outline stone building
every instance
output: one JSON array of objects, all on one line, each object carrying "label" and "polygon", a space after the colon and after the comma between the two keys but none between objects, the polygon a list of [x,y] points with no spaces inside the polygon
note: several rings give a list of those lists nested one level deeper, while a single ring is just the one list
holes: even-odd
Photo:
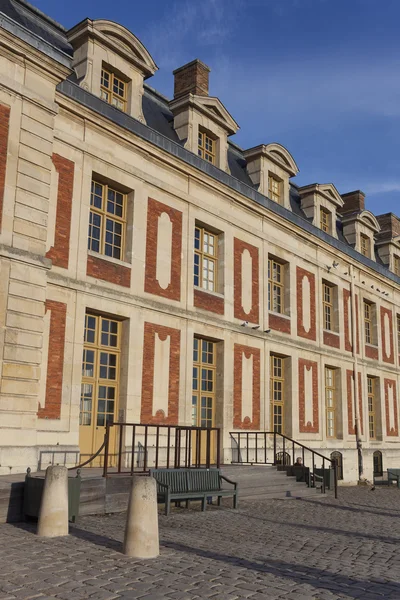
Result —
[{"label": "stone building", "polygon": [[382,455],[383,467],[400,466],[398,403],[400,337],[400,220],[393,214],[375,216],[365,209],[363,192],[355,191],[340,195],[332,183],[315,183],[300,187],[294,181],[299,168],[288,150],[274,142],[243,150],[229,140],[239,126],[219,99],[209,94],[209,68],[198,59],[174,71],[174,97],[170,101],[145,83],[158,68],[143,44],[123,26],[110,21],[86,19],[68,31],[22,0],[0,0],[0,474],[23,472],[28,466],[36,470],[44,453],[64,453],[67,463],[80,452],[83,457],[94,453],[102,442],[106,420],[221,427],[223,461],[231,462],[231,431],[278,431],[327,455],[341,452],[345,481],[357,480],[355,417],[359,411],[366,475],[370,478]]}]

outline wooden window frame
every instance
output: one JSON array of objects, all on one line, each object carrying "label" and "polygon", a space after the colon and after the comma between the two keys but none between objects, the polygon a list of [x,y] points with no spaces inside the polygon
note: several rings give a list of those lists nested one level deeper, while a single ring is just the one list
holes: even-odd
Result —
[{"label": "wooden window frame", "polygon": [[335,331],[335,326],[334,315],[335,317],[334,308],[334,286],[326,282],[323,282],[322,295],[323,312],[323,316],[324,330],[329,331]]},{"label": "wooden window frame", "polygon": [[[283,181],[273,173],[269,172],[268,175],[268,197],[279,204],[283,204]],[[277,190],[273,188],[277,185]]]},{"label": "wooden window frame", "polygon": [[361,233],[360,236],[360,251],[362,255],[366,257],[371,258],[371,248],[372,246],[370,237],[365,234]]},{"label": "wooden window frame", "polygon": [[[216,374],[217,352],[217,343],[200,337],[194,337],[193,344],[193,362],[192,385],[192,425],[202,427],[214,427],[215,421],[216,397]],[[202,390],[203,381],[209,389],[209,383],[211,382],[211,389]],[[205,354],[208,358],[211,354],[211,363],[204,359]],[[207,371],[205,379],[203,377],[203,371]],[[208,404],[208,400],[211,400],[211,409]],[[203,399],[207,400],[203,407]],[[203,410],[205,410],[205,418],[203,418]],[[194,376],[197,371],[197,377]]]},{"label": "wooden window frame", "polygon": [[[123,261],[125,255],[127,216],[127,195],[121,192],[114,187],[96,180],[92,179],[91,187],[89,225],[88,240],[88,249],[101,255]],[[107,241],[107,233],[111,233],[114,239],[114,233],[107,230],[108,221],[121,225],[121,237],[120,256],[114,256],[114,249],[119,247],[118,246]],[[122,199],[122,215],[120,216],[108,211],[108,202],[112,202],[109,198],[109,192],[115,193],[115,200],[119,195]],[[97,186],[101,186],[102,190],[101,197],[101,207],[96,206],[94,198],[100,198],[99,194],[94,193]],[[100,235],[99,239],[92,236],[94,228],[100,229]],[[96,214],[100,220],[100,225],[91,222],[93,215],[93,221]],[[106,254],[106,246],[112,247],[112,254]],[[93,248],[94,243],[99,243],[99,251]],[[116,201],[114,206],[117,207]]]},{"label": "wooden window frame", "polygon": [[373,305],[365,300],[363,302],[364,330],[364,338],[366,344],[373,345],[373,317],[372,313],[373,309]]},{"label": "wooden window frame", "polygon": [[331,233],[331,227],[332,213],[326,209],[322,207],[320,207],[320,226],[321,230],[327,233]]},{"label": "wooden window frame", "polygon": [[[268,261],[268,310],[278,314],[284,314],[285,308],[285,271],[286,265],[269,256]],[[279,279],[274,279],[274,272],[279,274]],[[275,295],[275,291],[277,291],[278,295]]]},{"label": "wooden window frame", "polygon": [[[81,395],[79,421],[80,426],[97,427],[101,427],[105,426],[106,422],[112,420],[106,415],[115,415],[118,407],[119,396],[120,378],[121,338],[121,322],[111,317],[90,313],[86,313],[85,317],[84,338],[84,347],[82,363]],[[112,413],[106,409],[108,400],[104,399],[105,405],[105,411],[98,412],[99,399],[99,387],[114,388],[115,392],[114,401],[114,407]],[[115,369],[115,378],[101,377],[101,368],[110,368],[109,359],[106,363],[102,362],[104,354],[105,357],[115,356],[115,365],[111,365],[111,369]],[[92,385],[92,391],[91,410],[82,410],[84,408],[84,398],[82,394],[85,385]],[[103,323],[107,322],[116,325],[116,333],[111,332],[108,334],[103,331]],[[103,336],[116,337],[116,346],[103,342]],[[91,376],[85,372],[84,367],[89,364],[93,365],[93,372]],[[89,413],[91,416],[90,422],[84,424],[82,416]],[[88,341],[88,331],[94,331],[94,341]],[[88,352],[93,352],[93,362],[87,363]],[[89,319],[94,319],[95,323],[94,329],[88,327]],[[98,423],[98,414],[104,414],[104,423]],[[96,419],[92,425],[91,419]]]},{"label": "wooden window frame", "polygon": [[199,128],[198,133],[198,155],[205,160],[210,163],[216,165],[216,142],[215,138],[211,137],[209,133],[204,130]]},{"label": "wooden window frame", "polygon": [[[195,225],[194,248],[194,285],[206,291],[216,292],[218,288],[218,259],[219,235],[199,225]],[[212,254],[206,250],[213,246],[214,253]],[[210,280],[209,274],[213,272],[214,281]],[[213,240],[213,245],[206,241],[211,239]],[[205,278],[205,269],[208,275]],[[209,268],[212,263],[213,270]],[[199,248],[196,247],[197,241]],[[198,273],[195,272],[197,267]]]},{"label": "wooden window frame", "polygon": [[[127,82],[122,78],[114,73],[113,71],[103,67],[101,71],[101,99],[113,106],[126,113],[127,101]],[[123,88],[123,93],[122,95],[114,91],[115,84],[119,88],[122,84]],[[104,76],[108,76],[109,86],[105,86],[104,82],[107,78]]]},{"label": "wooden window frame", "polygon": [[[270,395],[271,417],[271,425],[272,431],[284,434],[285,430],[285,362],[284,364],[285,358],[272,353],[270,356]],[[280,393],[280,400],[276,397],[275,393]],[[279,384],[276,388],[275,384]]]},{"label": "wooden window frame", "polygon": [[398,314],[396,315],[397,331],[398,351],[399,355],[400,353],[400,314]]},{"label": "wooden window frame", "polygon": [[400,256],[394,255],[393,260],[393,271],[396,275],[400,277]]},{"label": "wooden window frame", "polygon": [[[336,425],[337,395],[336,384],[336,369],[331,367],[325,366],[324,374],[325,394],[326,429],[326,438],[333,439],[337,437]],[[330,380],[328,379],[328,375],[332,376]]]},{"label": "wooden window frame", "polygon": [[369,439],[373,440],[377,439],[376,434],[376,409],[375,411],[376,403],[376,377],[367,376],[367,392],[368,414],[368,423]]}]

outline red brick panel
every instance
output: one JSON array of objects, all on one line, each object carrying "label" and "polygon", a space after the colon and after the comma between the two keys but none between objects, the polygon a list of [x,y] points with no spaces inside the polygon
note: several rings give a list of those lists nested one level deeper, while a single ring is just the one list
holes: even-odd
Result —
[{"label": "red brick panel", "polygon": [[[384,382],[385,403],[386,419],[386,432],[387,436],[398,437],[399,433],[398,417],[397,394],[396,384],[396,380],[386,379],[385,377]],[[394,419],[395,427],[390,427],[389,408],[389,388],[393,388],[393,407]]]},{"label": "red brick panel", "polygon": [[[254,323],[259,323],[259,252],[258,248],[234,237],[234,317],[240,319]],[[252,261],[252,306],[250,312],[246,313],[243,308],[242,301],[242,255],[245,250],[249,251]]]},{"label": "red brick panel", "polygon": [[[382,357],[383,361],[387,363],[394,364],[394,352],[393,329],[393,315],[391,310],[387,308],[381,306],[380,312],[381,322],[381,328],[382,350]],[[390,335],[389,344],[390,349],[388,354],[386,354],[386,340],[385,319],[385,315],[387,315],[389,320],[389,337]]]},{"label": "red brick panel", "polygon": [[224,315],[224,297],[219,297],[202,290],[194,289],[194,306],[220,315]]},{"label": "red brick panel", "polygon": [[[316,307],[315,284],[315,275],[312,273],[300,267],[296,267],[296,283],[297,305],[297,332],[298,336],[315,341],[316,339]],[[310,290],[310,328],[307,332],[304,326],[303,311],[303,281],[304,277],[308,278]]]},{"label": "red brick panel", "polygon": [[350,316],[351,311],[350,302],[351,302],[350,295],[350,290],[346,289],[343,289],[343,303],[344,325],[344,334],[345,350],[351,353],[352,349],[352,341],[351,343],[352,336],[350,326]]},{"label": "red brick panel", "polygon": [[[235,429],[260,430],[260,349],[237,344],[234,344],[234,411],[233,426]],[[253,385],[252,414],[253,420],[251,421],[249,416],[246,416],[242,422],[242,376],[243,354],[248,360],[252,355],[253,359]]]},{"label": "red brick panel", "polygon": [[[318,392],[318,363],[304,359],[299,359],[298,367],[299,369],[299,431],[302,433],[319,433],[319,415]],[[312,371],[312,396],[313,418],[313,424],[309,421],[305,423],[305,408],[306,404],[305,389],[305,370]]]},{"label": "red brick panel", "polygon": [[270,329],[284,333],[291,334],[291,323],[290,319],[282,317],[278,314],[274,313],[269,313],[269,317],[268,324]]},{"label": "red brick panel", "polygon": [[335,348],[340,348],[340,337],[338,334],[327,331],[323,331],[323,343],[328,346]]},{"label": "red brick panel", "polygon": [[[150,323],[145,321],[144,328],[144,335],[143,358],[142,381],[141,416],[141,423],[168,424],[178,424],[179,412],[180,343],[180,330]],[[163,342],[170,336],[169,379],[168,406],[168,416],[165,416],[164,410],[158,410],[153,416],[153,393],[154,373],[155,339],[156,334]]]},{"label": "red brick panel", "polygon": [[378,347],[369,345],[365,345],[365,356],[370,359],[377,360],[379,359],[379,354]]},{"label": "red brick panel", "polygon": [[8,141],[9,131],[9,125],[10,109],[8,106],[0,105],[0,229],[1,231],[3,208],[3,201],[4,197],[5,181],[7,158]]},{"label": "red brick panel", "polygon": [[[182,212],[169,206],[150,198],[148,198],[147,226],[146,255],[145,280],[144,289],[149,293],[173,300],[179,301],[181,293],[181,259],[182,237]],[[156,273],[157,269],[158,218],[164,213],[168,215],[172,224],[171,272],[170,283],[165,290],[159,284]]]},{"label": "red brick panel", "polygon": [[[347,390],[347,398],[348,420],[348,431],[349,435],[355,435],[355,419],[353,415],[354,376],[353,370],[346,370]],[[358,386],[359,404],[360,426],[361,430],[361,434],[363,434],[363,414],[362,391],[362,384],[361,373],[358,373]]]},{"label": "red brick panel", "polygon": [[72,203],[74,176],[74,171],[75,163],[57,154],[53,154],[52,159],[56,169],[59,174],[55,229],[54,244],[46,254],[47,257],[51,259],[54,265],[64,268],[68,268],[69,256],[70,234]]},{"label": "red brick panel", "polygon": [[62,399],[62,391],[64,360],[64,353],[67,305],[60,302],[47,300],[45,305],[47,310],[51,310],[50,321],[46,388],[45,404],[44,408],[38,407],[38,418],[55,419],[60,419]]},{"label": "red brick panel", "polygon": [[122,265],[117,264],[102,258],[88,255],[87,260],[87,275],[111,283],[129,288],[131,283],[131,269]]}]

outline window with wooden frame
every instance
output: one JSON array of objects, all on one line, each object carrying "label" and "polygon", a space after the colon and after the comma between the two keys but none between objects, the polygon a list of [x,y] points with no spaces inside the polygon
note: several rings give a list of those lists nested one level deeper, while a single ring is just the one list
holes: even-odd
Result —
[{"label": "window with wooden frame", "polygon": [[320,210],[320,226],[321,230],[327,233],[331,233],[331,213],[327,210],[321,207]]},{"label": "window with wooden frame", "polygon": [[364,301],[364,328],[365,344],[373,344],[373,305],[368,302]]},{"label": "window with wooden frame", "polygon": [[82,369],[82,378],[80,412],[80,425],[101,427],[114,420],[118,396],[121,343],[121,335],[120,331],[121,323],[111,318],[86,313],[85,319],[84,342]]},{"label": "window with wooden frame", "polygon": [[124,253],[126,229],[127,196],[107,185],[93,180],[91,188],[88,245],[88,249],[101,254],[121,260],[124,260]]},{"label": "window with wooden frame", "polygon": [[284,295],[285,291],[284,287],[285,265],[277,261],[273,258],[268,258],[268,310],[277,313],[284,313]]},{"label": "window with wooden frame", "polygon": [[213,164],[216,164],[216,141],[212,138],[203,130],[199,129],[198,134],[198,155],[202,158]]},{"label": "window with wooden frame", "polygon": [[366,235],[361,233],[360,238],[360,248],[361,254],[365,256],[366,257],[371,258],[371,242],[370,238]]},{"label": "window with wooden frame", "polygon": [[397,329],[397,333],[398,349],[399,355],[400,353],[400,316],[398,313],[396,317]]},{"label": "window with wooden frame", "polygon": [[326,422],[326,436],[329,438],[336,438],[336,370],[330,367],[325,367],[325,400]]},{"label": "window with wooden frame", "polygon": [[324,329],[328,331],[334,331],[334,287],[324,282],[322,291],[323,295],[323,309]]},{"label": "window with wooden frame", "polygon": [[127,96],[127,83],[111,71],[103,68],[101,72],[101,90],[100,94],[101,99],[123,111],[126,112]]},{"label": "window with wooden frame", "polygon": [[282,181],[277,177],[271,173],[269,173],[268,178],[268,194],[269,198],[280,204],[282,203]]},{"label": "window with wooden frame", "polygon": [[208,340],[198,338],[194,338],[193,345],[193,364],[192,387],[192,425],[200,427],[214,427],[214,422],[216,387],[216,343]]},{"label": "window with wooden frame", "polygon": [[369,435],[370,439],[376,439],[376,430],[375,407],[376,379],[372,377],[368,376],[367,379],[368,406],[368,415],[369,431]]},{"label": "window with wooden frame", "polygon": [[270,359],[270,388],[271,410],[271,423],[274,431],[278,433],[284,433],[285,420],[284,399],[285,378],[284,363],[285,358],[271,354]]},{"label": "window with wooden frame", "polygon": [[394,255],[393,261],[394,273],[398,276],[400,277],[400,257],[396,255]]},{"label": "window with wooden frame", "polygon": [[209,231],[202,227],[196,225],[194,239],[194,285],[208,291],[217,291],[218,249],[218,235]]}]

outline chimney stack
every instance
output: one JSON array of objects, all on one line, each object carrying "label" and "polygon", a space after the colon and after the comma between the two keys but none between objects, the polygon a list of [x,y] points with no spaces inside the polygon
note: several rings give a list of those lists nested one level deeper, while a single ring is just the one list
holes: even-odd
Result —
[{"label": "chimney stack", "polygon": [[349,192],[341,195],[344,205],[340,210],[340,213],[344,215],[347,214],[356,213],[365,210],[365,195],[360,189],[355,191]]},{"label": "chimney stack", "polygon": [[189,93],[196,95],[207,96],[209,95],[209,76],[210,68],[198,59],[196,59],[173,71],[174,79],[174,100]]}]

